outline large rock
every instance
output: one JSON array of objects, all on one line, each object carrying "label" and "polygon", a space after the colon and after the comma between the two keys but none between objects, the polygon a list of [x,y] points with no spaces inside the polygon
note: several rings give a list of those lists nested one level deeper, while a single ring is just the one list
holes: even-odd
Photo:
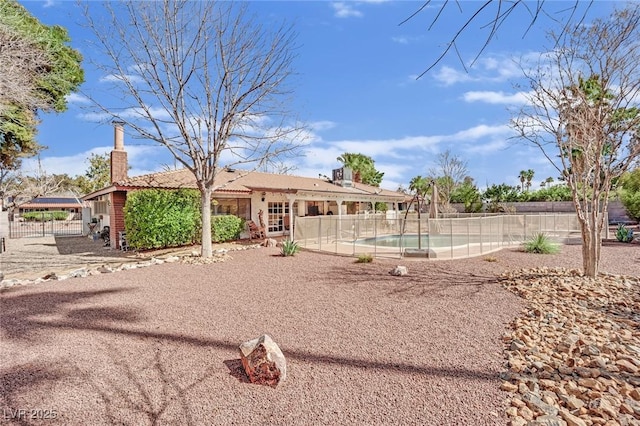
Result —
[{"label": "large rock", "polygon": [[392,271],[391,269],[390,274],[396,276],[404,276],[408,274],[408,270],[406,266],[396,266]]},{"label": "large rock", "polygon": [[286,379],[286,359],[277,344],[266,334],[258,338],[246,342],[240,345],[241,360],[245,371],[252,383],[275,387]]},{"label": "large rock", "polygon": [[277,241],[277,240],[271,238],[267,238],[263,241],[262,245],[265,247],[276,247],[278,242]]}]

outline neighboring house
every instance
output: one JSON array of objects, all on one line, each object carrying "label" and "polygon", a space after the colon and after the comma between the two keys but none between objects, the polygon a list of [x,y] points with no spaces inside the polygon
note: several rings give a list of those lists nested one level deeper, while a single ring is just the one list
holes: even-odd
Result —
[{"label": "neighboring house", "polygon": [[40,196],[24,202],[17,202],[13,210],[14,214],[14,218],[23,214],[29,212],[62,211],[67,211],[70,218],[75,218],[79,219],[81,214],[83,205],[82,201],[72,194],[53,194],[45,196]]},{"label": "neighboring house", "polygon": [[[352,181],[349,170],[338,169],[334,171],[333,180],[228,169],[222,169],[216,178],[212,206],[213,214],[230,214],[259,223],[261,210],[268,237],[285,235],[287,223],[294,224],[296,216],[309,216],[325,214],[339,215],[357,212],[359,204],[364,203],[368,206],[377,202],[387,203],[391,209],[398,210],[398,204],[404,201],[406,195]],[[124,232],[124,215],[123,210],[128,192],[143,189],[165,189],[196,188],[196,180],[192,173],[186,169],[161,172],[128,178],[127,154],[124,148],[124,132],[121,124],[115,123],[114,149],[111,154],[111,185],[84,196],[83,200],[92,203],[92,216],[100,220],[102,226],[110,226],[112,247],[119,248],[120,232]]]}]

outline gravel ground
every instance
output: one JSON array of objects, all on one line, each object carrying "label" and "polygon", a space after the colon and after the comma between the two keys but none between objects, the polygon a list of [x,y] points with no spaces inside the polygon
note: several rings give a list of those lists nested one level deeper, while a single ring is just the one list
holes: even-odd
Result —
[{"label": "gravel ground", "polygon": [[[506,369],[503,338],[511,321],[522,311],[525,302],[500,286],[496,277],[506,270],[537,267],[581,267],[580,246],[564,246],[559,255],[530,255],[510,248],[486,257],[452,261],[376,261],[371,264],[354,264],[355,259],[305,252],[291,258],[280,257],[275,247],[234,252],[230,261],[208,265],[166,264],[97,276],[16,287],[0,292],[0,422],[40,425],[42,416],[56,417],[45,424],[83,425],[122,424],[357,424],[506,425],[507,393],[499,390],[501,373]],[[239,361],[238,344],[265,333],[272,335],[288,360],[288,380],[276,389],[249,384]],[[640,245],[606,243],[603,248],[602,271],[638,276],[640,269]],[[410,275],[396,278],[387,272],[396,265],[407,265]]]}]

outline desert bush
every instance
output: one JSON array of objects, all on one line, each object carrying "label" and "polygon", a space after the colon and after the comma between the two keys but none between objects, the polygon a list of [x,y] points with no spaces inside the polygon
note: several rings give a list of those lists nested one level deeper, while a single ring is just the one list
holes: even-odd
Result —
[{"label": "desert bush", "polygon": [[373,262],[373,257],[372,255],[368,253],[363,253],[365,254],[359,254],[356,260],[356,263],[369,263]]},{"label": "desert bush", "polygon": [[616,231],[616,239],[621,242],[628,242],[626,243],[633,241],[633,230],[629,229],[625,226],[623,224],[619,224]]},{"label": "desert bush", "polygon": [[529,253],[547,254],[551,254],[558,253],[559,249],[558,245],[554,243],[543,233],[538,233],[532,237],[524,243],[524,250]]},{"label": "desert bush", "polygon": [[300,249],[299,245],[295,242],[291,240],[287,240],[285,241],[284,241],[282,246],[281,251],[282,256],[286,257],[289,256],[293,256],[298,253]]}]

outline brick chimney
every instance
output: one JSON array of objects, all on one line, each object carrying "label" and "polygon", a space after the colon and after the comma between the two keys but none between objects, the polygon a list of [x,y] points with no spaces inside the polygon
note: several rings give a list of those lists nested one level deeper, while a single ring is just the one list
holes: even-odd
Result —
[{"label": "brick chimney", "polygon": [[114,148],[111,153],[110,158],[110,177],[111,183],[119,182],[127,179],[128,166],[127,153],[124,149],[124,129],[123,127],[124,123],[119,121],[113,121],[114,129]]}]

